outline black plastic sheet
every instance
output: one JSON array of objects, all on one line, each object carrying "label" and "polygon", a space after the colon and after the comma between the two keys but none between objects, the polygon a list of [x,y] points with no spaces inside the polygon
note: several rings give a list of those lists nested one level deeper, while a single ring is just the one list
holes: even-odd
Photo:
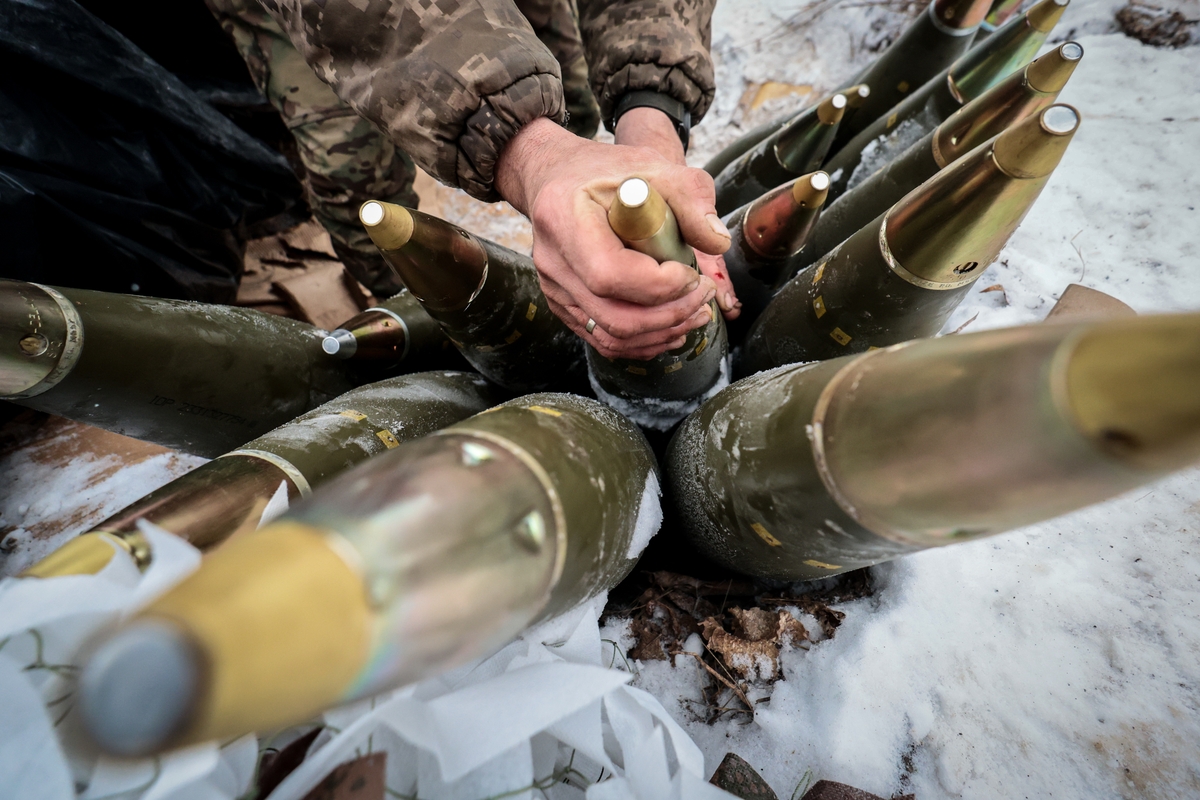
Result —
[{"label": "black plastic sheet", "polygon": [[241,130],[173,75],[117,32],[72,0],[0,0],[0,242],[0,276],[51,284],[225,303],[234,298],[242,262],[242,241],[256,228],[284,227],[302,211],[302,188],[283,156]]}]

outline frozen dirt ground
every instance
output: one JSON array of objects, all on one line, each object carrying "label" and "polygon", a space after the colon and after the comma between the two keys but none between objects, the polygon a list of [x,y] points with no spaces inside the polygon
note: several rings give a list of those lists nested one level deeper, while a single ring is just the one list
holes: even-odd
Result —
[{"label": "frozen dirt ground", "polygon": [[[631,684],[656,696],[703,752],[705,778],[731,749],[758,769],[782,798],[789,798],[805,776],[842,781],[885,796],[912,791],[919,798],[1184,798],[1200,796],[1200,471],[1192,470],[1094,508],[993,539],[931,551],[874,569],[874,596],[841,605],[847,619],[832,639],[783,653],[783,680],[754,694],[769,697],[749,720],[742,714],[709,727],[695,718],[688,701],[697,699],[702,678],[695,662],[639,662]],[[1079,108],[1084,120],[1069,152],[1026,221],[946,326],[946,333],[1037,322],[1072,281],[1108,292],[1143,314],[1200,308],[1200,46],[1158,50],[1117,33],[1112,17],[1122,2],[1075,0],[1050,40],[1079,39],[1086,55],[1061,98]],[[698,164],[752,125],[815,99],[872,58],[871,47],[893,33],[907,16],[901,4],[722,0],[713,22],[719,91],[712,113],[695,131],[691,162]],[[22,460],[20,477],[0,498],[4,523],[30,526],[77,520],[96,494],[77,492],[100,465],[83,458],[77,468],[41,474],[35,459]],[[431,189],[437,211],[488,236],[528,250],[528,226],[501,209],[482,209],[459,192]],[[101,488],[123,498],[108,511],[176,476],[186,464],[157,456],[104,479]],[[583,624],[581,636],[621,637],[622,625],[613,622],[601,635]],[[1179,6],[1190,19],[1200,17],[1193,1]],[[517,746],[513,759],[532,758]]]}]

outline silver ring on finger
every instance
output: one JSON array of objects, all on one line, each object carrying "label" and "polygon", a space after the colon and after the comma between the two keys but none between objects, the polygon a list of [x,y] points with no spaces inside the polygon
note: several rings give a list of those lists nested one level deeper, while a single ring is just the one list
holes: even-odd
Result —
[{"label": "silver ring on finger", "polygon": [[593,332],[597,324],[595,320],[590,317],[585,327],[586,332],[590,334]]}]

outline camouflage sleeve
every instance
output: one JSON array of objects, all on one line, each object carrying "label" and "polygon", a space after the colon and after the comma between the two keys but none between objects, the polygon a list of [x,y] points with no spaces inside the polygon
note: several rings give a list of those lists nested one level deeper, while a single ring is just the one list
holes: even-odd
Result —
[{"label": "camouflage sleeve", "polygon": [[579,0],[580,24],[593,91],[600,104],[603,120],[610,120],[616,102],[628,91],[651,90],[668,94],[686,105],[691,112],[693,124],[701,119],[711,104],[715,91],[714,70],[710,54],[711,18],[716,0]]},{"label": "camouflage sleeve", "polygon": [[358,113],[375,124],[430,174],[483,200],[499,199],[493,187],[495,165],[504,146],[523,125],[542,116],[560,122],[565,118],[560,67],[510,0],[261,0],[320,78]]}]

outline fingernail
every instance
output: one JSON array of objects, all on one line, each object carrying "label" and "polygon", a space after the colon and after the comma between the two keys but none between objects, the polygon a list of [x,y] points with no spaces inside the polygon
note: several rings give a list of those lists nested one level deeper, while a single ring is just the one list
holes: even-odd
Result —
[{"label": "fingernail", "polygon": [[682,336],[670,345],[669,349],[673,350],[682,347],[686,342],[686,336]]},{"label": "fingernail", "polygon": [[734,302],[733,298],[732,293],[728,292],[724,294],[723,310],[731,310],[734,306]]},{"label": "fingernail", "polygon": [[686,288],[686,292],[690,292],[694,290],[699,284],[699,277],[688,284]]},{"label": "fingernail", "polygon": [[714,233],[722,237],[727,239],[731,238],[731,234],[726,226],[715,213],[706,214],[706,219]]}]

